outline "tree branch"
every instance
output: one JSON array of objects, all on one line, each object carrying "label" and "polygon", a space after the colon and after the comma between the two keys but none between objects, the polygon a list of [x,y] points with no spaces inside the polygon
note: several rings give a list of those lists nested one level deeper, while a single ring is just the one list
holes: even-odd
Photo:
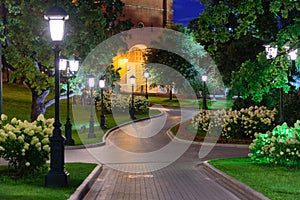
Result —
[{"label": "tree branch", "polygon": [[[54,104],[55,103],[55,99],[52,99],[46,102],[45,103],[45,108],[47,108]],[[67,95],[62,95],[61,97],[60,95],[60,100],[65,99],[67,99]],[[72,93],[68,96],[72,97],[76,95],[76,93]]]}]

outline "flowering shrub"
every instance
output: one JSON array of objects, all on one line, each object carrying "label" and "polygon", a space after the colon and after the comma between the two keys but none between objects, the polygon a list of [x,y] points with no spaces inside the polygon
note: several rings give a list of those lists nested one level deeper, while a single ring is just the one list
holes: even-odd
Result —
[{"label": "flowering shrub", "polygon": [[292,128],[288,127],[286,123],[281,126],[277,126],[271,131],[269,131],[264,134],[260,133],[255,135],[256,139],[251,144],[249,147],[251,151],[250,155],[251,159],[259,163],[269,163],[281,165],[294,166],[300,166],[300,121],[298,120]]},{"label": "flowering shrub", "polygon": [[[192,122],[193,126],[200,132],[207,132],[209,128],[218,127],[218,126],[222,128],[222,132],[221,137],[228,140],[235,139],[253,139],[255,134],[265,132],[275,127],[275,116],[277,112],[276,110],[269,110],[264,107],[259,107],[255,106],[239,110],[240,111],[234,110],[220,110],[216,111],[206,110],[201,110],[197,115],[193,117]],[[211,117],[213,116],[219,116],[217,117]]]},{"label": "flowering shrub", "polygon": [[257,106],[251,107],[239,110],[239,111],[234,110],[229,110],[226,117],[225,116],[225,121],[223,131],[223,135],[228,138],[252,139],[254,139],[254,134],[263,133],[274,128],[276,124],[275,120],[275,116],[277,112],[276,109],[270,110],[263,106],[259,107]]},{"label": "flowering shrub", "polygon": [[[149,105],[150,105],[148,100],[143,96],[135,96],[134,99],[134,105],[135,111],[139,112],[140,113],[144,113],[148,111],[148,109]],[[130,101],[131,103],[131,99],[130,97]]]},{"label": "flowering shrub", "polygon": [[[104,101],[103,101],[105,109],[106,112],[111,113],[112,111],[116,113],[123,113],[128,112],[131,106],[131,97],[128,95],[123,95],[115,93],[106,93],[105,91],[104,96]],[[145,113],[148,109],[149,103],[147,99],[145,97],[141,96],[135,96],[134,99],[134,106],[136,111],[141,113]],[[97,110],[101,111],[101,98],[99,95],[96,102],[96,106]]]},{"label": "flowering shrub", "polygon": [[45,119],[43,115],[39,115],[36,121],[31,123],[27,121],[22,121],[15,118],[9,121],[7,115],[2,114],[0,122],[0,157],[4,158],[4,159],[9,161],[9,164],[16,168],[19,172],[19,175],[22,176],[26,173],[34,172],[41,169],[49,158],[50,148],[49,143],[49,137],[52,135],[54,119]]}]

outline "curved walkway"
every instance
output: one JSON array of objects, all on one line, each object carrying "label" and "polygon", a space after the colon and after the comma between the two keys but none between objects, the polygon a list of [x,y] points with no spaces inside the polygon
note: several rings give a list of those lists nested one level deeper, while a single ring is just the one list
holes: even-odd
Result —
[{"label": "curved walkway", "polygon": [[[208,166],[204,161],[213,159],[229,157],[244,157],[248,155],[249,151],[248,146],[242,145],[215,145],[209,153],[203,158],[199,159],[198,155],[199,151],[203,145],[199,143],[191,143],[185,152],[173,162],[169,162],[172,154],[164,154],[158,158],[149,156],[141,157],[135,156],[138,154],[143,154],[157,151],[173,141],[166,133],[168,129],[176,124],[180,121],[178,110],[166,110],[166,115],[162,116],[159,120],[164,121],[163,116],[166,120],[164,125],[158,133],[149,137],[142,138],[146,134],[145,130],[135,132],[130,125],[114,131],[107,137],[107,144],[102,147],[90,149],[88,150],[96,159],[103,158],[101,154],[109,154],[110,159],[106,160],[101,173],[96,179],[84,199],[92,200],[96,199],[100,200],[147,199],[166,199],[175,200],[180,199],[185,200],[218,199],[264,199],[265,197],[246,186],[228,177],[224,177],[221,173],[216,173],[216,170]],[[137,122],[132,125],[140,127],[147,126],[148,120],[140,122]],[[115,154],[111,154],[115,146],[123,150]],[[179,148],[183,145],[181,141],[175,141],[174,145]],[[192,111],[185,111],[184,116],[191,116]],[[226,182],[231,179],[230,184],[226,186]]]}]

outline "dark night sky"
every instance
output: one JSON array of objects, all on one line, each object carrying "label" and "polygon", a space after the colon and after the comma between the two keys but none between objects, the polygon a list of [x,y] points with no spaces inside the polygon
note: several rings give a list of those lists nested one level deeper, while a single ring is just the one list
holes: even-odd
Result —
[{"label": "dark night sky", "polygon": [[185,26],[193,19],[197,18],[202,10],[204,9],[204,6],[199,3],[200,0],[174,0],[174,23],[180,24],[184,24],[182,25]]}]

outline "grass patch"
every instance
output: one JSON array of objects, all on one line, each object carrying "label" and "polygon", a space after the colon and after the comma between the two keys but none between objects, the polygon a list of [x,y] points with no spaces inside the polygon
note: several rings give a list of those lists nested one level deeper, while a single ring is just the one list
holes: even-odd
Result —
[{"label": "grass patch", "polygon": [[[107,130],[123,123],[131,121],[129,114],[119,115],[114,117],[117,118],[117,123],[111,113],[105,115],[107,122],[107,129],[102,131],[99,127],[99,119],[100,113],[95,113],[95,130],[96,138],[88,138],[90,109],[88,105],[81,109],[79,113],[83,118],[82,121],[78,121],[74,122],[73,115],[73,110],[74,106],[77,108],[81,106],[79,105],[72,105],[72,97],[70,100],[70,116],[72,125],[72,138],[74,139],[75,145],[89,144],[93,144],[102,142],[102,137],[107,131]],[[7,83],[3,83],[3,113],[7,115],[10,119],[14,117],[22,120],[26,120],[30,121],[31,105],[31,93],[29,89],[24,85],[15,84]],[[62,124],[61,129],[64,135],[64,125],[66,121],[67,108],[66,100],[60,100],[60,120]],[[137,119],[139,119],[159,114],[160,112],[157,110],[150,110],[149,113],[141,114],[136,114]],[[47,109],[45,115],[46,118],[54,118],[54,104]],[[82,125],[84,125],[88,128],[82,134],[80,130]],[[54,97],[51,93],[46,99],[50,99]],[[77,116],[76,118],[81,118]]]},{"label": "grass patch", "polygon": [[[192,99],[172,98],[172,100],[171,100],[167,97],[150,96],[149,99],[149,100],[152,106],[153,105],[158,104],[167,107],[188,107],[186,108],[193,107],[191,108],[199,106],[198,107],[200,110],[202,107],[202,99],[196,99],[198,100]],[[207,103],[208,109],[227,109],[231,108],[233,104],[233,100],[227,100],[219,99],[216,101],[212,101],[209,99],[207,99]]]},{"label": "grass patch", "polygon": [[231,158],[229,159],[224,159],[208,161],[210,162],[208,163],[232,177],[246,184],[255,190],[263,194],[273,200],[293,200],[300,199],[300,191],[299,187],[300,173],[300,168],[289,168],[276,166],[262,165],[256,164],[252,162],[250,158]]},{"label": "grass patch", "polygon": [[0,166],[0,199],[11,200],[41,200],[39,199],[48,200],[66,200],[69,196],[73,194],[76,189],[85,179],[92,171],[96,166],[96,164],[78,163],[67,163],[66,166],[67,171],[70,173],[70,186],[65,188],[48,188],[44,187],[45,176],[47,173],[42,174],[28,177],[20,179],[15,179],[8,176],[7,166]]}]

